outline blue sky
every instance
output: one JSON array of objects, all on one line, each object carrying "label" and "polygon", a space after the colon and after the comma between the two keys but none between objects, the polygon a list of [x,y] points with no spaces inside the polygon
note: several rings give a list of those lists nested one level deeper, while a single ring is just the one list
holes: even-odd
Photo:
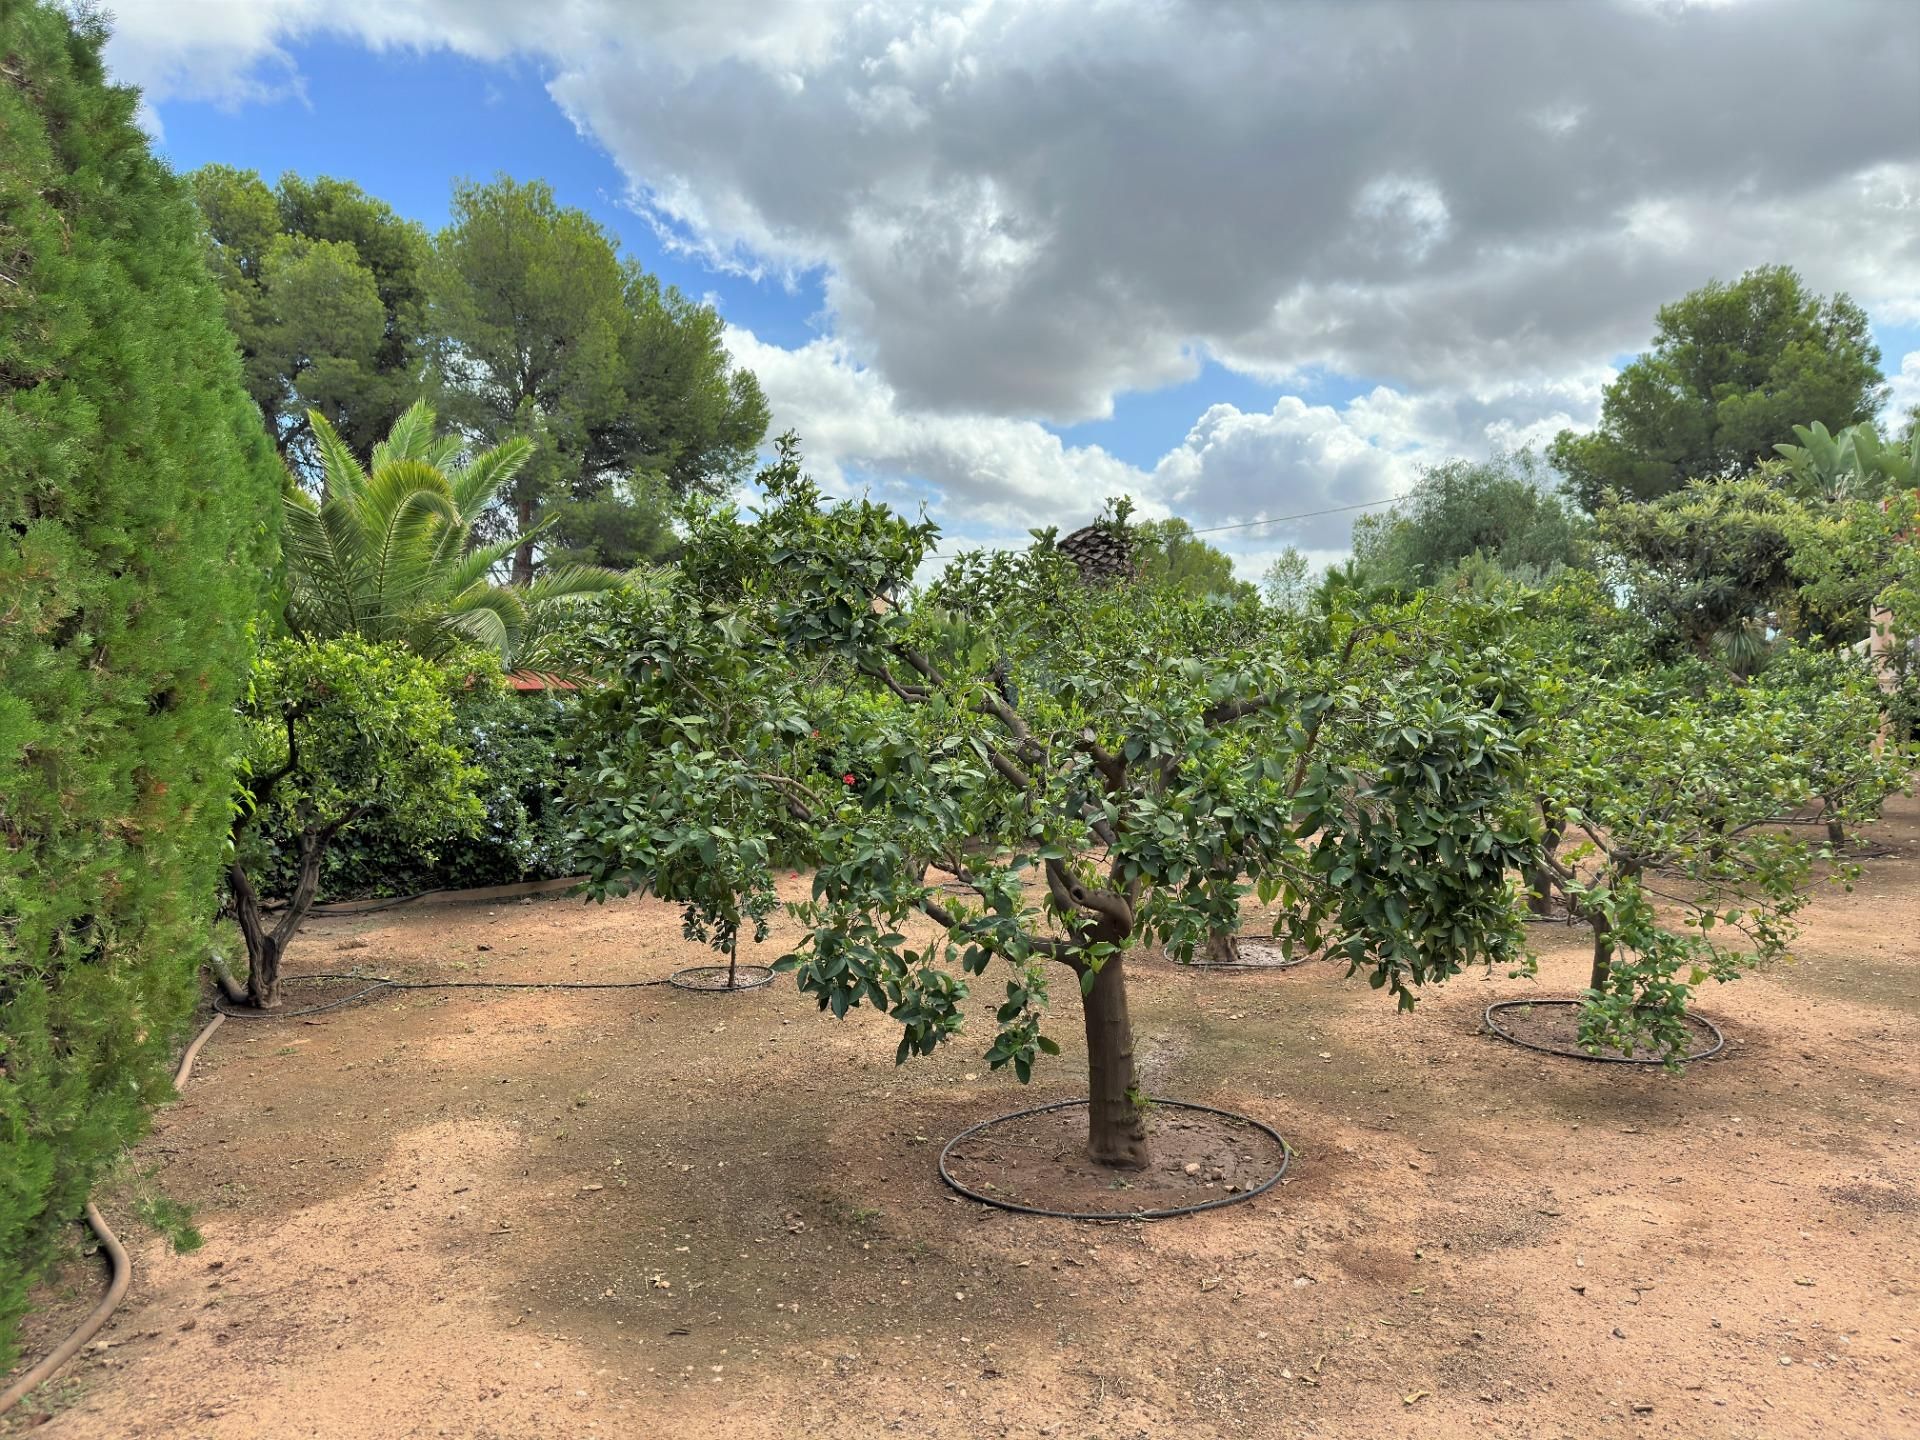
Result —
[{"label": "blue sky", "polygon": [[[691,295],[711,296],[725,317],[769,343],[793,349],[818,337],[826,326],[823,277],[817,268],[792,276],[750,278],[663,243],[654,226],[627,201],[628,185],[613,157],[571,122],[547,92],[545,67],[528,57],[489,62],[441,52],[374,51],[340,40],[312,40],[288,48],[300,81],[277,98],[236,107],[226,99],[176,100],[164,106],[160,149],[182,171],[215,162],[258,171],[270,182],[288,170],[351,179],[407,217],[436,229],[446,222],[453,179],[486,179],[503,172],[522,180],[540,178],[552,185],[560,202],[586,211],[654,272]],[[1130,464],[1149,469],[1187,434],[1196,417],[1217,403],[1264,411],[1283,390],[1207,360],[1192,379],[1153,390],[1117,393],[1111,417],[1046,426],[1070,445],[1097,445]],[[1317,403],[1341,404],[1376,383],[1321,373],[1285,388]]]},{"label": "blue sky", "polygon": [[[826,483],[930,502],[949,531],[968,540],[1016,539],[1032,524],[1084,524],[1114,492],[1205,526],[1370,501],[1402,491],[1425,462],[1533,442],[1592,423],[1611,372],[1647,340],[1657,304],[1754,263],[1787,261],[1822,290],[1845,288],[1869,308],[1900,403],[1920,402],[1920,246],[1912,219],[1920,190],[1920,28],[1885,25],[1899,5],[1838,7],[1784,0],[1656,7],[1634,0],[1559,9],[1523,29],[1506,9],[1384,0],[1360,21],[1343,9],[1221,11],[1184,0],[1118,0],[1091,17],[1058,7],[942,0],[659,0],[616,6],[476,0],[120,0],[109,65],[143,88],[170,160],[348,177],[430,228],[444,222],[453,178],[543,178],[667,280],[718,305],[773,402],[776,428],[797,428]],[[1752,67],[1787,43],[1856,56],[1849,107],[1781,107],[1755,91]],[[1328,559],[1343,549],[1350,516],[1233,533],[1235,563],[1252,575],[1286,542]],[[1466,48],[1477,70],[1439,86],[1409,57]]]}]

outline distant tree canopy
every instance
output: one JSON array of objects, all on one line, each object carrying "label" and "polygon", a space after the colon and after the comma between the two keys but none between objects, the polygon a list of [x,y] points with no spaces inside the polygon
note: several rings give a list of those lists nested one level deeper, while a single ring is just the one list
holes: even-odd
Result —
[{"label": "distant tree canopy", "polygon": [[1309,563],[1305,554],[1295,546],[1289,545],[1272,560],[1263,574],[1260,586],[1262,598],[1269,606],[1289,614],[1301,614],[1308,608],[1312,590]]},{"label": "distant tree canopy", "polygon": [[1234,578],[1232,559],[1222,551],[1195,535],[1188,521],[1177,518],[1139,522],[1132,527],[1135,540],[1136,565],[1143,580],[1168,584],[1187,594],[1203,597],[1213,595],[1230,600],[1249,598],[1256,593],[1254,585]]},{"label": "distant tree canopy", "polygon": [[[542,182],[455,185],[452,223],[435,237],[348,181],[287,175],[271,188],[254,172],[210,164],[189,177],[207,227],[208,253],[242,357],[247,387],[282,455],[311,487],[325,483],[310,414],[321,416],[363,461],[410,405],[425,397],[479,450],[526,439],[533,451],[479,531],[481,540],[519,535],[512,571],[518,584],[531,581],[540,552],[570,563],[624,568],[665,555],[675,545],[666,501],[693,492],[718,493],[747,473],[768,425],[767,405],[754,376],[731,364],[720,316],[619,255],[616,241],[583,211],[562,206]],[[536,543],[537,522],[545,520],[552,533]]]},{"label": "distant tree canopy", "polygon": [[1760,661],[1767,632],[1783,623],[1782,612],[1793,602],[1795,586],[1790,564],[1802,508],[1793,498],[1760,477],[1718,483],[1700,482],[1650,503],[1623,501],[1601,508],[1598,531],[1630,602],[1661,634],[1701,659],[1719,659],[1737,673],[1747,673]]},{"label": "distant tree canopy", "polygon": [[[544,510],[606,500],[617,482],[636,474],[658,476],[673,494],[722,491],[750,467],[768,423],[767,405],[754,376],[733,366],[723,344],[724,323],[712,309],[691,300],[618,255],[615,241],[585,212],[559,205],[547,184],[501,178],[487,184],[461,184],[455,188],[452,222],[435,240],[432,282],[435,374],[446,415],[488,446],[522,435],[536,441],[535,459],[518,473],[507,497],[514,529],[525,534]],[[637,535],[597,514],[562,523],[574,559],[610,564],[629,557]],[[514,553],[515,580],[532,579],[536,545],[529,539]]]},{"label": "distant tree canopy", "polygon": [[208,229],[211,269],[221,285],[228,321],[241,350],[247,386],[281,454],[309,474],[315,463],[308,411],[319,412],[357,453],[365,455],[421,391],[427,351],[427,233],[348,181],[286,174],[273,189],[255,172],[209,164],[188,177]]},{"label": "distant tree canopy", "polygon": [[1744,474],[1794,438],[1794,426],[1820,422],[1832,430],[1873,418],[1886,394],[1865,312],[1844,295],[1824,298],[1807,290],[1794,270],[1783,265],[1751,269],[1733,284],[1713,282],[1660,309],[1654,347],[1630,363],[1605,391],[1600,427],[1588,435],[1562,430],[1550,449],[1550,459],[1566,476],[1569,491],[1591,512],[1609,488],[1629,499],[1657,499],[1694,479],[1713,480]]},{"label": "distant tree canopy", "polygon": [[1441,583],[1464,563],[1478,556],[1517,578],[1543,578],[1559,567],[1580,568],[1588,562],[1587,524],[1549,486],[1545,468],[1528,450],[1480,461],[1455,460],[1427,468],[1407,495],[1385,512],[1362,517],[1354,526],[1353,541],[1358,570],[1368,583],[1409,590]]}]

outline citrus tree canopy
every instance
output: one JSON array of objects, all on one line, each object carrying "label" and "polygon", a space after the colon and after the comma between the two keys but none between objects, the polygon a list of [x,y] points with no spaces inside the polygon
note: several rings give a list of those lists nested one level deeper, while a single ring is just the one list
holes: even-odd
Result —
[{"label": "citrus tree canopy", "polygon": [[928,1053],[961,1028],[970,980],[998,964],[1003,985],[986,1056],[1025,1079],[1038,1056],[1058,1049],[1044,1027],[1056,985],[1080,991],[1089,1050],[1090,1155],[1116,1167],[1143,1164],[1147,1149],[1124,979],[1128,948],[1152,941],[1185,958],[1213,932],[1234,928],[1246,889],[1283,903],[1279,933],[1286,947],[1329,950],[1411,1005],[1413,986],[1516,951],[1511,870],[1532,852],[1518,786],[1519,689],[1489,633],[1437,642],[1422,611],[1336,622],[1333,647],[1316,662],[1206,624],[1217,602],[1139,583],[1088,586],[1045,540],[1024,552],[962,556],[921,596],[909,590],[936,532],[864,500],[829,504],[803,476],[789,436],[754,516],[711,504],[695,508],[674,582],[616,596],[590,646],[604,683],[589,687],[575,815],[593,893],[612,896],[644,887],[685,905],[688,931],[727,949],[776,910],[775,865],[812,868],[812,896],[790,907],[806,938],[779,964],[834,1014],[871,1004],[901,1023],[899,1058]]}]

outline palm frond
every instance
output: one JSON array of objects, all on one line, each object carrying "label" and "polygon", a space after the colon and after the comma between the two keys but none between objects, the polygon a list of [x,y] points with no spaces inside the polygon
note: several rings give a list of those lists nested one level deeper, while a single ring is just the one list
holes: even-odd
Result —
[{"label": "palm frond", "polygon": [[321,457],[324,493],[330,496],[337,491],[358,488],[367,476],[349,447],[327,419],[316,410],[308,410],[307,417]]},{"label": "palm frond", "polygon": [[475,545],[474,524],[533,456],[532,442],[520,437],[484,451],[464,465],[456,463],[462,446],[458,435],[436,436],[434,411],[422,401],[408,408],[363,468],[323,416],[311,416],[326,481],[325,499],[290,492],[286,501],[283,548],[289,571],[288,619],[301,633],[320,637],[349,633],[402,644],[436,659],[460,643],[476,641],[498,652],[505,667],[517,665],[523,644],[546,645],[572,606],[624,583],[620,574],[591,567],[564,567],[545,574],[523,591],[498,583],[500,570],[514,551],[547,528],[544,520],[512,538]]},{"label": "palm frond", "polygon": [[542,572],[524,589],[529,605],[554,600],[602,594],[622,587],[626,582],[626,576],[620,571],[589,565],[569,565],[552,567]]},{"label": "palm frond", "polygon": [[430,461],[430,451],[435,444],[436,413],[424,399],[411,404],[395,421],[385,440],[376,443],[371,454],[371,468],[376,471],[397,460]]},{"label": "palm frond", "polygon": [[471,522],[526,465],[533,453],[532,443],[524,437],[515,437],[480,454],[453,475],[453,495],[462,512]]}]

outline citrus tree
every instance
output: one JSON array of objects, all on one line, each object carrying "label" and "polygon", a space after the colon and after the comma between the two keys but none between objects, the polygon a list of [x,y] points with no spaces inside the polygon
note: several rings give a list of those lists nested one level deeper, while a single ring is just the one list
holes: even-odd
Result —
[{"label": "citrus tree", "polygon": [[[1794,934],[1793,915],[1805,904],[1814,851],[1780,823],[1815,800],[1814,767],[1799,745],[1810,725],[1837,725],[1860,717],[1848,705],[1811,707],[1753,685],[1702,695],[1666,676],[1595,671],[1583,660],[1541,674],[1534,690],[1543,718],[1533,749],[1533,784],[1549,829],[1561,828],[1565,842],[1542,848],[1537,873],[1593,935],[1592,964],[1580,1019],[1580,1044],[1589,1050],[1679,1059],[1690,1047],[1686,1013],[1695,987],[1709,979],[1724,982],[1784,953]],[[1870,746],[1875,726],[1869,722],[1851,732],[1853,742]]]},{"label": "citrus tree", "polygon": [[1794,645],[1783,649],[1754,683],[1793,726],[1781,742],[1804,766],[1813,812],[1806,818],[1825,827],[1827,843],[1838,850],[1863,826],[1878,819],[1886,798],[1909,785],[1915,757],[1912,745],[1889,743],[1881,736],[1887,701],[1868,662],[1854,653]]},{"label": "citrus tree", "polygon": [[[250,963],[245,985],[217,971],[229,1001],[268,1010],[281,1004],[280,969],[285,949],[313,905],[328,847],[354,823],[378,814],[386,830],[426,847],[477,825],[485,813],[474,787],[482,772],[461,758],[452,700],[455,689],[471,682],[466,666],[438,667],[396,646],[347,637],[321,641],[285,639],[265,646],[255,663],[244,708],[243,783],[232,826],[228,889]],[[271,925],[254,880],[269,847],[289,853],[295,882]]]},{"label": "citrus tree", "polygon": [[704,504],[690,511],[683,566],[670,584],[611,597],[586,648],[600,672],[586,694],[574,817],[590,896],[648,890],[685,906],[688,928],[726,950],[746,927],[762,937],[776,908],[775,864],[812,868],[811,895],[785,907],[806,933],[779,965],[835,1016],[869,1004],[901,1024],[898,1060],[929,1052],[960,1030],[970,982],[997,964],[1005,984],[986,1058],[1026,1080],[1038,1055],[1059,1050],[1045,1028],[1054,986],[1064,979],[1080,992],[1089,1054],[1089,1156],[1116,1168],[1145,1165],[1148,1151],[1124,968],[1130,947],[1154,940],[1181,956],[1234,921],[1246,889],[1279,903],[1282,945],[1331,949],[1411,1008],[1414,986],[1517,953],[1510,871],[1532,848],[1519,798],[1521,691],[1498,651],[1425,646],[1389,626],[1351,625],[1339,654],[1383,642],[1403,652],[1391,680],[1355,690],[1330,673],[1305,675],[1255,645],[1165,646],[1165,595],[1131,586],[1085,587],[1044,538],[1025,552],[961,556],[922,594],[910,587],[937,532],[863,499],[829,504],[800,472],[796,441],[784,438],[757,513]]}]

